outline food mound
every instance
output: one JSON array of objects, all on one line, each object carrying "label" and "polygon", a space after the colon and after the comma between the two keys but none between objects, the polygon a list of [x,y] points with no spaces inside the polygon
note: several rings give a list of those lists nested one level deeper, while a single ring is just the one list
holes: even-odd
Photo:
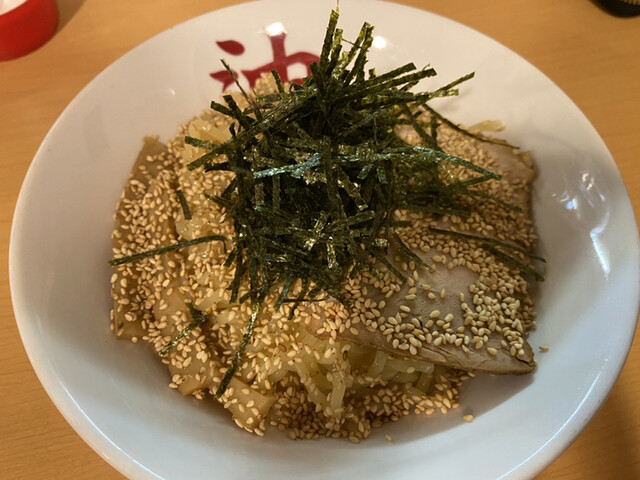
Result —
[{"label": "food mound", "polygon": [[484,136],[479,128],[466,130],[441,116],[427,103],[433,98],[457,94],[456,86],[472,75],[430,92],[411,93],[410,88],[436,71],[409,64],[382,75],[364,69],[373,29],[365,23],[358,37],[345,52],[336,13],[332,14],[320,59],[302,85],[283,85],[276,73],[261,78],[253,91],[224,94],[223,101],[181,127],[178,135],[166,145],[147,137],[117,207],[113,236],[112,329],[118,338],[147,342],[170,371],[170,386],[184,395],[217,399],[241,428],[262,436],[268,426],[287,431],[292,438],[344,437],[356,442],[368,437],[372,428],[412,413],[431,415],[458,407],[461,383],[477,371],[498,374],[519,374],[531,372],[536,364],[526,336],[536,323],[527,277],[541,278],[530,264],[537,241],[530,216],[530,184],[536,174],[528,157],[502,141]]}]

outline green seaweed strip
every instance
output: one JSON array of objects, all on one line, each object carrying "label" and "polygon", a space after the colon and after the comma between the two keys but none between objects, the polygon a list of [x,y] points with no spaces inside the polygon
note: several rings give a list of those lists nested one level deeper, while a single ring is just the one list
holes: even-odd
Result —
[{"label": "green seaweed strip", "polygon": [[185,220],[190,220],[192,219],[192,215],[187,201],[182,191],[183,190],[177,189],[176,191],[179,201]]},{"label": "green seaweed strip", "polygon": [[404,256],[415,262],[416,264],[421,266],[425,268],[429,271],[433,270],[421,259],[421,258],[408,248],[406,245],[396,233],[394,233],[393,237],[400,247],[402,252]]},{"label": "green seaweed strip", "polygon": [[546,259],[531,253],[524,249],[515,245],[491,238],[462,233],[453,231],[430,227],[429,230],[435,233],[444,234],[449,236],[471,240],[481,243],[493,244],[505,248],[521,253],[526,256],[546,263]]},{"label": "green seaweed strip", "polygon": [[373,254],[375,258],[385,265],[394,276],[403,283],[407,281],[407,277],[403,274],[390,262],[386,256],[382,254],[376,249],[371,249],[371,253]]},{"label": "green seaweed strip", "polygon": [[160,248],[138,253],[133,255],[111,259],[108,263],[112,266],[117,266],[138,261],[145,258],[162,255],[166,253],[186,248],[203,243],[209,243],[215,241],[223,241],[228,240],[224,237],[219,235],[211,235],[202,237],[187,241],[179,242],[175,244]]},{"label": "green seaweed strip", "polygon": [[490,201],[508,210],[518,213],[522,213],[522,208],[516,205],[506,202],[495,196],[473,190],[467,190],[466,194],[473,197],[482,198]]},{"label": "green seaweed strip", "polygon": [[[242,95],[251,107],[253,103],[240,83],[235,73],[227,63],[225,60],[221,60],[224,67],[227,71],[232,77],[236,86],[237,86],[240,91]],[[261,111],[252,107],[252,111],[255,113],[258,120],[261,120]],[[235,104],[235,100],[233,103]],[[237,103],[236,106],[237,109]],[[251,117],[246,117],[249,118]]]},{"label": "green seaweed strip", "polygon": [[336,11],[332,11],[330,14],[329,22],[327,26],[322,49],[320,57],[320,66],[326,69],[328,61],[333,45],[333,40],[336,30],[338,22],[339,17],[339,13]]},{"label": "green seaweed strip", "polygon": [[253,305],[253,310],[240,345],[234,355],[232,361],[231,365],[225,374],[215,394],[216,399],[220,399],[226,390],[229,383],[237,371],[244,356],[245,350],[253,335],[257,319],[258,318],[262,303],[261,302]]},{"label": "green seaweed strip", "polygon": [[246,129],[250,128],[255,121],[251,118],[243,113],[240,109],[232,95],[224,95],[223,98],[228,105],[231,112],[231,117],[238,121],[241,126]]},{"label": "green seaweed strip", "polygon": [[495,138],[490,138],[483,135],[476,134],[467,130],[452,122],[425,103],[421,103],[421,107],[425,109],[433,116],[454,130],[467,136],[486,143],[494,144],[513,148],[517,148],[504,140]]},{"label": "green seaweed strip", "polygon": [[[337,98],[343,101],[352,100],[361,97],[389,88],[402,85],[408,82],[416,83],[422,79],[434,76],[436,73],[434,69],[430,68],[426,68],[421,70],[396,78],[383,82],[371,82],[367,86],[365,81],[363,86],[359,88],[350,89],[349,93]],[[413,67],[413,64],[408,64],[407,67],[409,66]],[[376,77],[377,81],[380,77]]]},{"label": "green seaweed strip", "polygon": [[514,258],[498,250],[494,247],[490,245],[486,244],[482,244],[481,247],[482,248],[493,255],[504,263],[512,265],[522,272],[522,273],[531,275],[536,281],[540,282],[544,282],[544,277],[534,269],[526,265]]},{"label": "green seaweed strip", "polygon": [[[191,145],[199,148],[208,150],[212,150],[216,145],[209,141],[201,140],[193,137],[187,136],[184,138],[185,144]],[[231,113],[230,111],[227,112]]]},{"label": "green seaweed strip", "polygon": [[209,315],[196,309],[191,303],[187,303],[190,314],[192,318],[192,322],[188,325],[167,344],[159,352],[159,356],[166,357],[170,352],[174,348],[188,336],[192,331],[201,326],[207,321],[209,320]]},{"label": "green seaweed strip", "polygon": [[230,208],[233,204],[230,202],[218,196],[213,196],[205,193],[204,196],[209,200],[224,208]]},{"label": "green seaweed strip", "polygon": [[465,75],[440,88],[433,92],[432,91],[433,98],[444,96],[456,95],[459,93],[455,90],[453,88],[473,78],[476,73],[472,72]]},{"label": "green seaweed strip", "polygon": [[409,121],[409,123],[414,129],[425,146],[434,149],[439,149],[437,142],[432,136],[428,135],[416,119],[406,104],[402,105],[402,109],[404,113]]},{"label": "green seaweed strip", "polygon": [[277,70],[274,69],[270,71],[272,75],[276,84],[276,86],[281,97],[285,95],[285,90],[284,85],[280,76]]},{"label": "green seaweed strip", "polygon": [[[425,158],[431,158],[442,161],[465,167],[470,170],[496,180],[501,180],[502,176],[474,164],[462,158],[447,154],[441,151],[431,149],[423,147],[409,147],[414,152],[423,154]],[[403,152],[409,153],[408,149]]]}]

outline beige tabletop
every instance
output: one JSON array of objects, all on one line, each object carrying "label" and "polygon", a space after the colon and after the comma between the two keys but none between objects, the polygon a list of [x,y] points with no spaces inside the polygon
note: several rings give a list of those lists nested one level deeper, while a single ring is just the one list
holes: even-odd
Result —
[{"label": "beige tabletop", "polygon": [[[227,0],[58,0],[61,24],[54,38],[38,51],[17,60],[0,63],[0,326],[0,479],[117,479],[124,478],[88,447],[59,414],[41,386],[22,347],[11,305],[8,274],[8,245],[13,212],[23,178],[42,139],[67,104],[97,74],[130,49],[167,28],[201,14],[239,2]],[[600,133],[615,159],[633,202],[637,222],[640,211],[640,18],[618,18],[603,11],[593,0],[446,0],[400,0],[404,3],[454,19],[499,41],[535,65],[571,97]],[[626,365],[604,406],[570,448],[537,478],[541,480],[640,480],[640,341],[638,333]]]}]

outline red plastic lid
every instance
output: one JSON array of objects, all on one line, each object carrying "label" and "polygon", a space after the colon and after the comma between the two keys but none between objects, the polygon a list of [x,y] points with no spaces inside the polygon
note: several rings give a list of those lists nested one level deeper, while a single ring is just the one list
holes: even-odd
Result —
[{"label": "red plastic lid", "polygon": [[44,45],[55,33],[58,25],[58,13],[55,0],[28,0],[17,7],[5,13],[0,15],[0,61],[10,60],[27,54]]}]

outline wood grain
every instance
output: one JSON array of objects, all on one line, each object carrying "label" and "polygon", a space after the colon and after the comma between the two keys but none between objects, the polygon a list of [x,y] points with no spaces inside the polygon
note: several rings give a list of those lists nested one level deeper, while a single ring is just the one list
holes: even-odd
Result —
[{"label": "wood grain", "polygon": [[[99,480],[124,478],[86,445],[59,414],[37,380],[22,346],[12,312],[8,280],[8,244],[13,211],[23,178],[42,139],[67,104],[97,74],[130,49],[163,30],[208,11],[240,2],[229,0],[193,0],[177,2],[170,0],[58,0],[61,24],[55,37],[39,50],[23,58],[0,64],[0,183],[0,324],[3,332],[0,343],[0,478],[37,480],[89,478]],[[472,0],[404,0],[397,2],[428,10],[461,22],[501,42],[538,67],[572,98],[600,133],[616,161],[631,196],[638,220],[640,201],[640,18],[617,18],[601,10],[596,3],[586,0],[537,0],[493,0],[485,3]],[[576,442],[539,476],[538,480],[636,480],[640,476],[640,342],[638,333],[626,365],[607,401]]]}]

